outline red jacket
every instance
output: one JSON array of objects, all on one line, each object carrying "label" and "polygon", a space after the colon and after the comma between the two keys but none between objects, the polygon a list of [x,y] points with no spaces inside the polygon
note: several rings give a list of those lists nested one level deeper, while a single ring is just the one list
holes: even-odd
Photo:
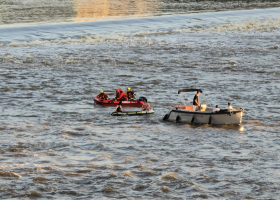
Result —
[{"label": "red jacket", "polygon": [[96,96],[99,97],[97,98],[108,100],[109,99],[107,94],[103,93],[100,94]]},{"label": "red jacket", "polygon": [[113,98],[117,100],[119,98],[120,94],[119,92],[116,92],[116,96],[117,97]]},{"label": "red jacket", "polygon": [[127,101],[128,99],[125,92],[120,92],[120,94],[118,98],[118,100],[123,100]]}]

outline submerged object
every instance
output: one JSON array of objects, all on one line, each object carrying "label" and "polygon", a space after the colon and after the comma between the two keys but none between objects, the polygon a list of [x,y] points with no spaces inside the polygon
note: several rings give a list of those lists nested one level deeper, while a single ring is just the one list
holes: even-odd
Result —
[{"label": "submerged object", "polygon": [[146,111],[129,111],[117,112],[109,113],[113,116],[117,116],[128,115],[144,115],[153,114],[154,112],[154,110],[150,109],[152,110]]},{"label": "submerged object", "polygon": [[[94,100],[95,103],[100,105],[109,106],[116,106],[118,105],[120,101],[118,101],[114,99],[107,100],[101,99],[97,97],[95,97]],[[144,98],[146,97],[141,97],[137,100],[136,98],[136,100],[126,101],[122,101],[122,106],[131,107],[142,107],[142,106],[144,103],[143,98]]]},{"label": "submerged object", "polygon": [[[237,125],[241,124],[242,118],[244,111],[242,108],[226,109],[221,109],[218,111],[213,111],[213,108],[208,108],[206,104],[201,104],[201,106],[200,107],[193,105],[173,105],[171,110],[164,116],[163,120],[173,121],[178,123],[180,122],[190,124],[200,124],[223,125],[228,125],[230,124]],[[178,93],[185,92],[198,91],[203,92],[199,89],[185,89],[183,90],[179,90]]]}]

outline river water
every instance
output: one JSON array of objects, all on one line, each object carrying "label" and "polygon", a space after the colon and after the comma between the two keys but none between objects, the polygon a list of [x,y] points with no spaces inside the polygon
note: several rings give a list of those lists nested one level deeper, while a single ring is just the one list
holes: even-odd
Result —
[{"label": "river water", "polygon": [[[280,194],[280,164],[279,160],[280,140],[280,108],[279,104],[280,82],[280,2],[230,3],[205,1],[201,2],[151,0],[147,1],[43,1],[39,4],[36,0],[13,1],[8,4],[0,1],[2,11],[0,15],[0,97],[1,101],[0,130],[0,199],[27,199],[31,198],[52,199],[234,199],[278,199]],[[209,106],[217,105],[224,109],[230,101],[235,108],[243,108],[245,112],[240,126],[187,125],[161,121],[172,105],[181,103],[177,91],[186,88],[199,88],[204,91],[199,100]],[[115,89],[128,87],[137,92],[137,97],[145,96],[155,111],[154,115],[129,117],[113,117],[108,114],[115,108],[95,105],[92,99],[103,89],[110,97],[114,96]],[[190,103],[195,93],[182,94],[183,102]],[[137,110],[140,108],[125,108],[125,110]]]}]

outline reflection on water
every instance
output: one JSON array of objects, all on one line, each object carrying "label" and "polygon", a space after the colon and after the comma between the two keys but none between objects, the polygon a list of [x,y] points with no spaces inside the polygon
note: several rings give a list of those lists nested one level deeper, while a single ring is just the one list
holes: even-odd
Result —
[{"label": "reflection on water", "polygon": [[180,1],[152,0],[144,1],[146,0],[118,0],[120,1],[112,0],[74,0],[75,4],[75,10],[77,14],[72,21],[78,22],[85,21],[95,21],[113,19],[127,18],[136,17],[142,17],[171,14],[183,14],[196,12],[211,11],[215,11],[230,10],[233,8],[238,9],[242,9],[263,8],[270,7],[279,6],[280,3],[267,1],[259,2],[253,2],[255,3],[248,2],[244,2],[228,1],[226,5],[222,0],[218,1],[216,0],[217,4],[213,4],[212,2],[207,0],[198,2],[194,1],[184,0]]},{"label": "reflection on water", "polygon": [[228,1],[225,4],[223,0],[218,0],[213,3],[213,1],[205,0],[198,1],[184,0],[177,1],[173,0],[63,0],[59,1],[55,0],[36,0],[28,1],[10,0],[8,1],[0,1],[0,25],[7,24],[38,23],[71,22],[92,21],[112,19],[137,17],[158,16],[163,15],[184,14],[196,12],[207,12],[231,10],[246,9],[279,7],[280,2],[272,2],[267,0],[247,1],[242,2],[240,1]]},{"label": "reflection on water", "polygon": [[[278,22],[270,19],[271,13],[280,13],[278,9],[256,10],[257,15],[244,12],[234,12],[229,17],[222,13],[216,13],[193,15],[197,18],[201,17],[200,28],[192,29],[182,29],[178,15],[165,17],[173,25],[169,31],[164,19],[165,30],[161,31],[157,18],[150,19],[120,20],[117,25],[122,27],[120,33],[105,35],[90,35],[93,28],[88,28],[90,23],[79,23],[37,26],[31,28],[1,29],[7,36],[0,39],[12,43],[0,45],[0,96],[1,101],[0,134],[0,199],[174,199],[279,199],[279,171],[280,155],[279,125],[280,113],[277,107],[266,105],[279,105],[279,27]],[[177,91],[186,87],[201,87],[210,98],[208,103],[226,106],[229,101],[235,106],[245,108],[242,126],[187,125],[173,122],[164,122],[162,119],[172,105],[181,103],[177,95]],[[147,96],[155,112],[152,116],[112,117],[108,114],[115,108],[94,105],[92,99],[102,88],[111,98],[115,93],[114,88],[129,87],[138,92],[136,97]],[[113,31],[115,22],[110,21],[93,27]],[[18,38],[12,34],[14,30],[26,36],[28,42],[17,43]],[[140,26],[134,29],[135,33],[128,33],[131,27],[143,23],[151,32]],[[71,29],[70,38],[64,36],[68,34],[64,27]],[[232,16],[238,16],[234,24],[230,24]],[[264,18],[262,22],[257,22],[260,16]],[[46,33],[46,28],[50,27],[51,33]],[[252,20],[244,22],[248,17]],[[53,40],[48,40],[50,34]]]},{"label": "reflection on water", "polygon": [[54,0],[38,0],[26,1],[10,0],[8,1],[0,1],[0,25],[7,24],[35,23],[54,22],[68,22],[72,20],[72,16],[75,16],[74,4],[73,0],[64,0],[60,1]]},{"label": "reflection on water", "polygon": [[74,0],[75,2],[76,17],[74,19],[75,22],[86,21],[95,21],[103,19],[108,19],[128,18],[134,16],[138,17],[152,15],[159,12],[160,8],[160,1],[158,0],[149,1],[141,0],[128,1],[124,0],[117,1],[113,0]]},{"label": "reflection on water", "polygon": [[[156,19],[150,24],[144,18],[137,20],[154,31],[146,32],[139,26],[137,33],[87,36],[81,35],[81,39],[56,37],[54,41],[37,41],[9,44],[0,46],[0,94],[1,98],[0,139],[0,199],[188,199],[269,199],[279,199],[280,180],[278,176],[280,143],[279,136],[279,109],[272,107],[266,107],[268,100],[271,105],[279,105],[279,76],[277,76],[279,61],[279,48],[270,48],[279,44],[279,29],[275,30],[275,24],[265,22],[249,27],[247,22],[232,25],[218,26],[229,18],[224,17],[223,21],[216,22],[215,28],[201,27],[205,31],[178,31],[179,22],[173,22],[177,26],[168,32],[160,32],[156,28]],[[187,125],[173,122],[165,122],[161,120],[171,106],[181,102],[177,95],[178,90],[187,87],[201,87],[209,97],[209,103],[225,106],[230,101],[234,106],[245,108],[242,126]],[[115,94],[114,88],[129,87],[138,92],[136,97],[147,96],[155,112],[152,116],[112,117],[108,114],[113,111],[114,107],[94,106],[92,98],[102,89],[111,97]],[[123,20],[126,24],[117,23],[126,31],[133,20]],[[77,23],[71,27],[79,26],[83,32],[89,24]],[[220,13],[210,13],[210,19],[217,18]],[[114,22],[103,23],[112,29]],[[35,33],[44,38],[42,29]],[[57,34],[64,33],[52,28]],[[272,12],[270,8],[264,16]],[[170,21],[177,17],[169,16]],[[208,19],[205,24],[213,23]],[[18,28],[19,32],[27,28]],[[129,110],[138,108],[123,108]],[[258,31],[263,27],[265,31]]]}]

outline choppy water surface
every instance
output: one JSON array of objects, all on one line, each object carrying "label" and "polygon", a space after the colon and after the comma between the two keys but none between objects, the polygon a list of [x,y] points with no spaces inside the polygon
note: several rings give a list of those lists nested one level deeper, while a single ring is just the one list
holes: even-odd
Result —
[{"label": "choppy water surface", "polygon": [[[103,24],[92,23],[100,30],[98,34],[86,24],[78,23],[70,27],[80,27],[81,33],[76,30],[72,33],[56,28],[56,34],[65,36],[51,36],[38,26],[33,27],[40,36],[34,40],[26,35],[20,39],[12,36],[13,29],[1,27],[2,36],[0,50],[0,91],[1,107],[0,128],[1,132],[0,155],[0,196],[5,199],[26,199],[34,197],[61,199],[109,199],[113,198],[146,199],[279,199],[280,174],[279,157],[280,141],[279,137],[280,113],[279,99],[280,85],[280,56],[279,17],[276,9],[259,10],[264,16],[261,21],[254,13],[237,11],[208,14],[209,20],[201,14],[196,15],[204,21],[192,22],[191,26],[182,26],[184,19],[189,20],[189,15],[181,16],[176,25],[176,15],[165,18],[154,18],[154,22],[146,23],[147,29],[140,26],[131,31],[131,26],[136,25],[129,20],[110,21]],[[219,104],[220,108],[225,108],[228,102],[245,110],[242,124],[238,126],[185,125],[161,121],[162,117],[167,113],[171,105],[181,103],[177,93],[180,88],[202,88],[201,101],[209,106]],[[128,117],[113,117],[108,114],[115,108],[94,105],[92,98],[102,89],[112,98],[115,89],[129,87],[137,91],[137,96],[146,96],[155,110],[155,115]],[[114,26],[117,22],[122,25],[122,31],[114,33]],[[184,95],[185,102],[190,102],[194,94]],[[25,34],[26,26],[16,29]],[[140,23],[145,24],[145,19],[138,19]],[[103,28],[107,30],[107,34],[101,34]],[[233,15],[240,17],[232,22]],[[164,19],[167,28],[162,27]],[[137,110],[137,108],[129,108],[125,110]],[[173,22],[172,26],[168,24],[169,20]],[[48,36],[56,39],[47,40]],[[81,31],[87,29],[86,35]]]},{"label": "choppy water surface", "polygon": [[69,22],[96,21],[112,19],[117,19],[154,16],[169,15],[203,12],[212,12],[230,10],[237,10],[279,7],[280,3],[279,0],[259,0],[253,1],[215,0],[215,2],[207,0],[156,0],[121,0],[123,1],[115,0],[7,0],[9,1],[0,0],[0,25],[5,24],[13,24],[46,23]]}]

